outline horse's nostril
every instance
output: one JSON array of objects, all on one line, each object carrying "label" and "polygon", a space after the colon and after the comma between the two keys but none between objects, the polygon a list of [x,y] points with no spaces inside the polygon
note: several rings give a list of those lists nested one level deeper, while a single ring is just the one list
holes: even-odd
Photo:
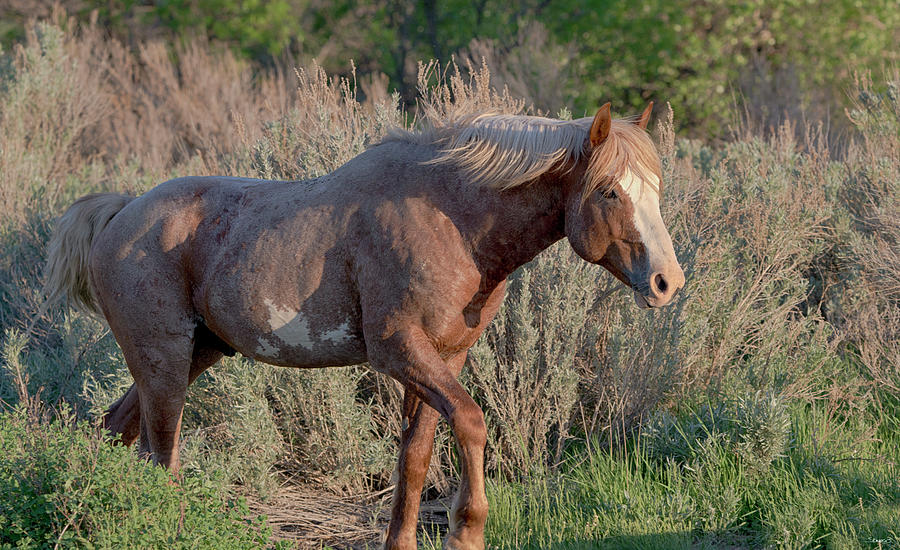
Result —
[{"label": "horse's nostril", "polygon": [[654,278],[654,284],[657,289],[661,294],[665,294],[668,288],[668,284],[662,274],[657,274]]}]

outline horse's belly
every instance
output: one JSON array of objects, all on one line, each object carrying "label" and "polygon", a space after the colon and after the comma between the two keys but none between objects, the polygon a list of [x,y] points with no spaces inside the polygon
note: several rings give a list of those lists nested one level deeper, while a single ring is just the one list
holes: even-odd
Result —
[{"label": "horse's belly", "polygon": [[272,285],[249,285],[245,287],[223,284],[216,287],[200,302],[206,306],[199,309],[207,326],[222,339],[243,355],[266,363],[284,366],[307,367],[342,366],[361,363],[367,360],[365,343],[362,332],[359,310],[353,297],[345,290],[346,284],[320,284],[315,291],[298,294],[292,290],[303,286],[295,280],[278,288]]},{"label": "horse's belly", "polygon": [[318,367],[347,365],[361,363],[367,360],[364,340],[355,319],[334,319],[324,322],[317,316],[295,311],[266,302],[267,318],[264,326],[249,327],[228,339],[235,342],[235,348],[244,355],[269,364],[298,367]]},{"label": "horse's belly", "polygon": [[366,350],[361,327],[359,300],[341,244],[341,235],[330,218],[331,210],[314,208],[300,209],[291,216],[262,223],[263,231],[248,218],[233,223],[219,251],[212,259],[194,266],[195,272],[201,274],[195,289],[194,303],[197,311],[211,330],[243,355],[271,364],[300,367],[338,366],[366,362]]}]

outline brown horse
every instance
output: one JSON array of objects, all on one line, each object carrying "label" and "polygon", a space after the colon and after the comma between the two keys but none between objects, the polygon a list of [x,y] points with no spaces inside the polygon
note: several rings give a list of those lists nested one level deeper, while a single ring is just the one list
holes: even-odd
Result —
[{"label": "brown horse", "polygon": [[276,182],[223,177],[183,178],[162,184],[136,199],[115,193],[81,197],[61,218],[49,248],[46,289],[106,318],[124,354],[135,385],[107,411],[103,423],[129,445],[139,437],[143,454],[177,472],[180,427],[187,386],[204,370],[234,351],[268,364],[309,368],[363,363],[398,380],[405,388],[398,476],[386,548],[415,548],[419,501],[440,415],[449,422],[461,453],[462,473],[445,547],[480,550],[487,513],[483,468],[486,433],[482,411],[457,380],[469,349],[499,309],[508,275],[564,236],[583,259],[602,265],[633,290],[639,307],[666,305],[685,281],[658,209],[662,189],[659,157],[645,130],[650,108],[636,122],[612,120],[608,103],[592,118],[568,121],[522,116],[486,115],[449,120],[418,133],[398,130],[330,174],[310,181]]}]

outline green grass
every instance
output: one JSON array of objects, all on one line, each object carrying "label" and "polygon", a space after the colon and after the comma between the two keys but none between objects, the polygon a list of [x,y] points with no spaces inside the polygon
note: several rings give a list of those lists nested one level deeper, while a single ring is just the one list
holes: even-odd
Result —
[{"label": "green grass", "polygon": [[[752,467],[722,432],[693,441],[693,451],[682,457],[655,455],[646,436],[631,440],[632,447],[618,451],[578,451],[556,477],[514,483],[491,481],[488,493],[491,508],[486,535],[490,546],[498,548],[764,548],[900,548],[900,487],[897,465],[900,461],[900,433],[889,428],[900,420],[900,407],[894,398],[879,406],[841,419],[820,405],[796,406],[789,412],[791,440],[784,455],[776,458],[766,468]],[[678,420],[682,426],[697,421],[689,413]]]}]

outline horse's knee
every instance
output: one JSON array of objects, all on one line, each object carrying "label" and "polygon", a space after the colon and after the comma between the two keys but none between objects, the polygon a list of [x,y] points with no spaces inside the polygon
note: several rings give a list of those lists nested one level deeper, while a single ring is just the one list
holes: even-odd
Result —
[{"label": "horse's knee", "polygon": [[451,416],[452,426],[461,447],[466,448],[473,447],[481,451],[485,448],[487,441],[487,436],[486,425],[483,412],[478,406],[473,403],[471,406],[459,409]]}]

